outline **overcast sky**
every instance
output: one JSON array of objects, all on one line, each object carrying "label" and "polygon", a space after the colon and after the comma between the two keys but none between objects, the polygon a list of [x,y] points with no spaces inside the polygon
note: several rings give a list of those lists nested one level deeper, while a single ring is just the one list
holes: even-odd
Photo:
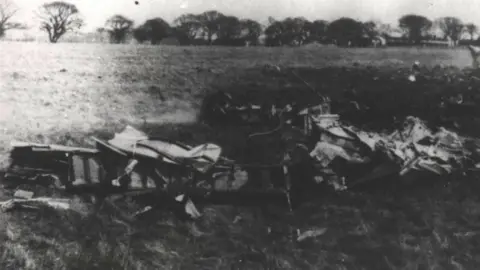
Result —
[{"label": "overcast sky", "polygon": [[[342,16],[346,16],[365,21],[372,19],[379,20],[396,25],[398,19],[402,14],[413,13],[423,15],[431,19],[443,16],[456,16],[467,22],[473,22],[480,25],[480,0],[137,0],[140,4],[136,5],[134,0],[66,0],[78,6],[86,21],[86,30],[91,30],[103,25],[108,17],[118,13],[133,19],[137,25],[142,23],[146,18],[161,17],[170,22],[182,13],[198,13],[208,10],[214,9],[226,14],[233,15],[243,18],[250,18],[265,23],[269,15],[279,20],[289,16],[303,16],[310,20],[320,19],[333,20]],[[38,0],[12,0],[20,9],[17,20],[28,20],[32,18],[32,11],[41,4],[50,1]]]}]

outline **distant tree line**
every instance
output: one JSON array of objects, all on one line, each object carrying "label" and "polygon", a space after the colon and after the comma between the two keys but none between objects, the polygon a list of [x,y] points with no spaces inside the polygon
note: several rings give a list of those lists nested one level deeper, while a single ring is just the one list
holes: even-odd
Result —
[{"label": "distant tree line", "polygon": [[[400,38],[404,43],[412,45],[419,44],[424,40],[439,39],[451,39],[456,45],[464,33],[468,34],[472,41],[479,30],[473,23],[465,24],[459,19],[454,17],[443,17],[433,21],[423,16],[411,14],[400,17],[397,30],[390,25],[375,21],[362,22],[351,18],[343,17],[333,21],[320,20],[310,21],[302,17],[289,17],[282,20],[276,20],[270,16],[268,25],[264,26],[255,20],[247,19],[241,19],[212,10],[198,14],[184,14],[175,19],[172,25],[161,18],[155,18],[147,20],[135,28],[131,20],[120,15],[116,15],[111,18],[120,18],[126,27],[120,28],[119,32],[110,30],[111,35],[120,37],[113,40],[118,43],[124,42],[129,33],[132,33],[134,39],[140,43],[148,42],[152,44],[159,44],[164,38],[173,37],[182,45],[211,45],[232,46],[259,45],[261,35],[264,39],[262,43],[266,46],[297,46],[313,42],[327,44],[335,44],[341,46],[369,46],[377,38],[390,39],[393,32],[400,33]],[[431,32],[435,29],[444,36],[439,38]],[[107,24],[112,29],[118,29],[108,19]]]},{"label": "distant tree line", "polygon": [[248,19],[242,20],[234,16],[228,16],[216,11],[212,10],[197,14],[184,14],[175,19],[173,25],[171,25],[161,18],[157,18],[149,19],[139,26],[132,29],[133,36],[139,43],[148,42],[152,44],[157,44],[163,39],[167,37],[175,37],[181,45],[196,45],[194,44],[211,45],[242,46],[246,44],[257,45],[259,38],[263,31],[261,24],[253,20]]},{"label": "distant tree line", "polygon": [[[478,27],[472,23],[465,23],[455,17],[443,17],[432,21],[422,15],[410,14],[404,15],[399,19],[397,28],[377,21],[362,22],[351,18],[343,17],[333,21],[319,20],[310,21],[302,17],[289,17],[282,20],[276,20],[270,17],[266,26],[254,20],[248,19],[242,19],[213,10],[209,10],[199,14],[184,14],[175,19],[172,24],[159,17],[149,19],[136,27],[134,21],[123,15],[117,14],[107,19],[104,26],[97,29],[97,33],[107,36],[110,43],[124,43],[131,37],[139,43],[159,44],[166,38],[174,38],[181,45],[257,46],[261,44],[267,46],[297,46],[313,42],[343,46],[370,46],[375,39],[388,39],[409,45],[419,44],[426,40],[447,39],[456,44],[467,34],[471,42],[476,42],[475,38],[478,32]],[[76,6],[70,3],[61,1],[54,1],[41,5],[37,10],[36,14],[40,21],[40,29],[46,32],[50,42],[55,43],[66,33],[76,31],[84,25],[84,20]],[[11,21],[17,10],[13,6],[11,0],[0,0],[0,38],[10,29],[25,29],[26,25]]]}]

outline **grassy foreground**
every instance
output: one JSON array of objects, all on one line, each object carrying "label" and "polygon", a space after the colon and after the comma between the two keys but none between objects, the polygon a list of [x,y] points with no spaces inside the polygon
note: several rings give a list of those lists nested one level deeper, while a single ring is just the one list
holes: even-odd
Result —
[{"label": "grassy foreground", "polygon": [[[433,121],[443,112],[433,108],[440,96],[468,90],[472,100],[477,101],[476,90],[480,85],[469,71],[458,70],[471,64],[466,50],[424,49],[367,49],[345,50],[333,48],[233,48],[192,48],[67,44],[0,43],[0,97],[1,151],[6,154],[11,139],[90,146],[89,135],[109,136],[128,123],[190,142],[214,141],[225,147],[228,155],[237,156],[241,138],[235,130],[216,131],[202,125],[194,124],[202,97],[211,90],[224,89],[236,91],[285,89],[305,91],[305,86],[290,76],[265,73],[263,65],[270,64],[296,68],[299,74],[322,91],[340,99],[343,91],[354,88],[360,93],[361,102],[377,105],[370,118],[363,120],[373,128],[387,127],[391,116],[418,115]],[[0,242],[1,269],[477,269],[480,264],[480,224],[478,219],[480,204],[475,191],[479,185],[473,178],[457,178],[448,186],[441,184],[394,193],[385,191],[357,192],[319,195],[318,200],[302,207],[292,214],[272,206],[268,210],[227,206],[206,206],[201,209],[205,216],[195,224],[178,220],[166,211],[156,211],[143,220],[129,221],[110,205],[95,209],[80,198],[75,198],[74,208],[67,212],[48,210],[5,213],[0,214]],[[427,66],[450,65],[458,68],[440,68],[427,74],[429,78],[413,83],[406,81],[407,69],[416,59]],[[325,235],[300,243],[295,242],[297,228],[302,232],[312,228],[326,228]],[[476,117],[456,117],[465,132],[475,132]],[[124,201],[122,210],[134,211],[135,202]],[[34,187],[36,194],[50,194],[50,190]],[[1,198],[10,197],[10,191],[0,191]],[[361,65],[354,70],[350,70],[354,63]]]}]

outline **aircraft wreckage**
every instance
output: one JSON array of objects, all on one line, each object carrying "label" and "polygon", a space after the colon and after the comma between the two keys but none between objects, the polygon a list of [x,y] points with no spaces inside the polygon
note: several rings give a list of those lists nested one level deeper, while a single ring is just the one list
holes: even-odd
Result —
[{"label": "aircraft wreckage", "polygon": [[[155,194],[154,198],[166,198],[175,203],[192,206],[195,201],[208,201],[216,203],[227,203],[235,198],[239,201],[252,202],[256,199],[284,201],[291,206],[292,200],[300,202],[306,192],[311,192],[317,188],[325,189],[331,187],[339,192],[375,180],[401,182],[405,179],[419,179],[418,174],[433,176],[449,175],[456,171],[476,170],[478,142],[471,138],[462,137],[451,131],[441,128],[434,133],[419,118],[409,117],[404,122],[403,129],[387,134],[365,131],[343,123],[339,115],[331,113],[326,98],[321,105],[308,107],[302,110],[293,110],[291,105],[275,110],[261,110],[249,103],[251,111],[244,107],[237,109],[242,117],[247,117],[259,112],[268,114],[264,119],[277,115],[281,125],[272,132],[250,135],[251,142],[281,132],[281,160],[269,164],[256,162],[255,151],[250,152],[251,164],[241,164],[222,155],[222,147],[213,143],[208,143],[192,146],[162,138],[149,136],[143,132],[129,126],[109,140],[94,139],[97,147],[93,149],[19,142],[12,142],[11,163],[5,174],[8,183],[49,182],[57,188],[73,192],[88,192],[106,195],[122,193],[138,194]],[[213,113],[235,114],[235,108],[224,101]],[[194,207],[190,207],[190,213],[195,213]]]}]

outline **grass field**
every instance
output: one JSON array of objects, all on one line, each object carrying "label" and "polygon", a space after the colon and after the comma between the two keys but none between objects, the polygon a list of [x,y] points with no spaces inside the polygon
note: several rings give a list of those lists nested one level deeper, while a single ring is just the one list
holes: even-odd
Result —
[{"label": "grass field", "polygon": [[[167,212],[156,211],[154,218],[144,221],[129,222],[121,219],[117,212],[105,206],[99,212],[77,199],[75,211],[59,212],[48,210],[37,212],[16,212],[0,215],[0,239],[1,269],[477,269],[480,265],[480,223],[478,217],[480,206],[475,190],[480,185],[471,179],[448,187],[440,186],[403,193],[347,193],[340,195],[326,195],[317,202],[306,205],[292,215],[273,209],[267,214],[258,210],[221,206],[208,206],[203,209],[205,217],[195,225],[177,220]],[[286,78],[272,78],[260,72],[265,64],[302,68],[306,78],[316,86],[332,93],[349,84],[367,91],[370,84],[358,78],[336,77],[336,83],[330,83],[330,76],[314,76],[315,70],[326,67],[370,66],[389,74],[409,67],[416,59],[428,67],[439,65],[463,68],[472,64],[468,51],[463,49],[342,49],[327,47],[303,48],[245,48],[167,47],[79,44],[0,43],[0,126],[2,130],[0,141],[1,152],[5,158],[10,140],[26,140],[38,142],[90,146],[88,136],[112,134],[128,123],[141,128],[147,122],[150,130],[160,133],[181,135],[192,141],[214,140],[225,146],[229,141],[222,134],[203,126],[194,129],[203,133],[194,135],[181,133],[175,125],[195,123],[202,99],[208,92],[220,89],[244,90],[270,88],[301,87],[299,83]],[[390,88],[398,98],[421,92],[424,87],[381,80],[375,86],[376,102],[386,104],[383,108],[395,106],[401,100],[387,99]],[[326,234],[315,240],[300,244],[290,239],[293,228],[305,230],[311,227],[327,228]],[[430,89],[450,88],[444,79],[428,85]],[[467,87],[469,82],[462,82],[452,88]],[[378,91],[385,86],[383,94]]]},{"label": "grass field", "polygon": [[[355,62],[377,66],[410,66],[416,59],[426,65],[442,64],[463,67],[471,64],[467,50],[423,49],[357,49],[345,50],[333,48],[312,48],[306,49],[284,48],[236,48],[232,49],[195,47],[189,48],[109,45],[75,44],[1,43],[0,76],[3,91],[1,96],[2,108],[2,125],[7,129],[24,130],[21,126],[28,127],[28,132],[44,132],[57,129],[87,132],[92,128],[101,128],[111,122],[130,121],[136,122],[145,117],[158,119],[176,113],[176,109],[191,112],[198,108],[198,100],[205,92],[217,87],[229,88],[229,79],[234,80],[244,69],[267,64],[275,64],[285,66],[318,67],[349,65]],[[151,94],[160,94],[168,98],[164,102],[149,98]],[[191,121],[191,116],[186,114],[179,118]],[[12,122],[19,126],[11,129]]]}]

